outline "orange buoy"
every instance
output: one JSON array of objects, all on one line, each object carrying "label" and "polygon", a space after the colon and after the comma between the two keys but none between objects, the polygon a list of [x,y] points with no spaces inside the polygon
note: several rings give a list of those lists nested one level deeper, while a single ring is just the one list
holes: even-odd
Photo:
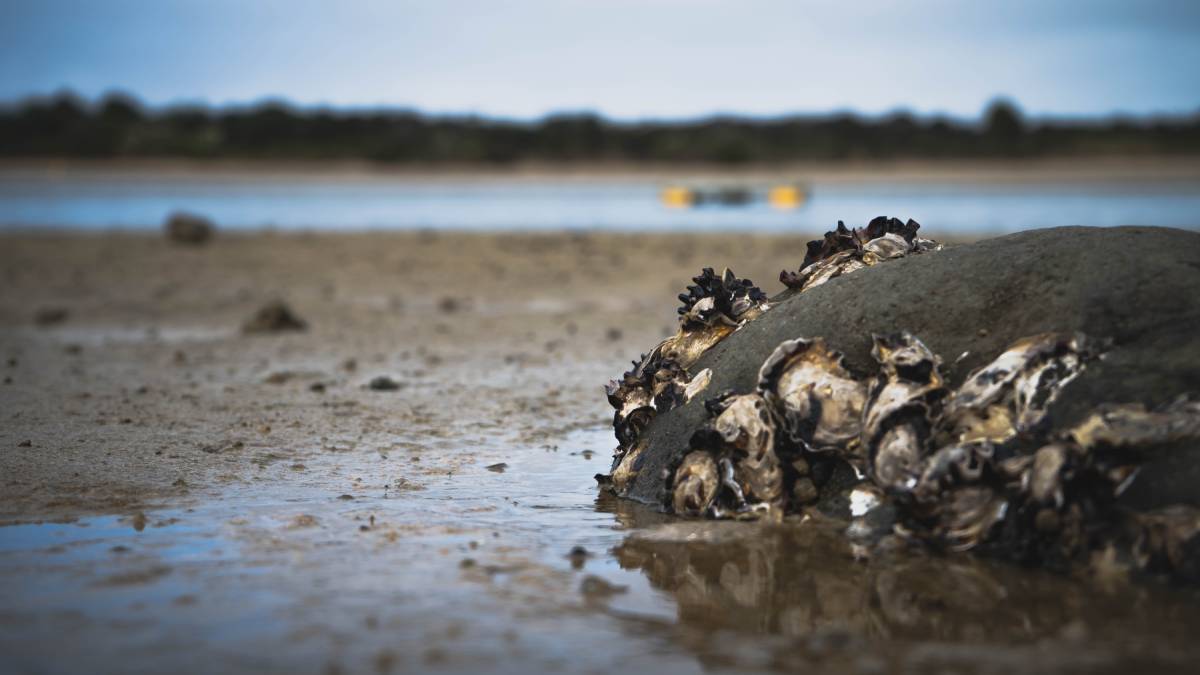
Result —
[{"label": "orange buoy", "polygon": [[695,195],[693,191],[684,187],[672,186],[664,189],[660,196],[662,203],[667,206],[673,208],[689,208],[695,203]]},{"label": "orange buoy", "polygon": [[779,209],[795,209],[802,205],[806,199],[806,195],[802,188],[792,185],[778,185],[771,188],[768,193],[768,201],[772,207]]}]

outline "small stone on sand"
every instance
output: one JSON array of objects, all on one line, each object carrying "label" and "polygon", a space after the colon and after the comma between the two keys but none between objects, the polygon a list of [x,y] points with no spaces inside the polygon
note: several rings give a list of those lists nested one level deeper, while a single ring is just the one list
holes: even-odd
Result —
[{"label": "small stone on sand", "polygon": [[215,229],[211,221],[199,215],[178,212],[169,216],[165,223],[164,228],[167,238],[174,243],[193,245],[198,245],[206,243],[212,238]]},{"label": "small stone on sand", "polygon": [[243,333],[270,333],[288,331],[303,331],[307,329],[307,323],[296,315],[287,304],[281,301],[275,301],[265,305],[252,317],[243,324],[242,329]]}]

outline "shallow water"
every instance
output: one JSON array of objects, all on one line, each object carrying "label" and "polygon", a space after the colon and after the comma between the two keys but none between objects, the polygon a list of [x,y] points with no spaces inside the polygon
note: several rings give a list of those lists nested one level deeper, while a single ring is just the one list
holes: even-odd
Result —
[{"label": "shallow water", "polygon": [[1137,667],[1184,669],[1200,657],[1191,635],[1200,618],[1196,592],[1116,581],[1076,580],[961,556],[944,558],[903,550],[855,556],[833,525],[811,522],[772,526],[677,521],[644,507],[597,496],[592,474],[605,468],[610,444],[608,429],[590,426],[540,446],[477,448],[479,460],[424,480],[420,490],[402,481],[379,482],[375,453],[333,453],[295,479],[268,478],[199,496],[189,508],[0,527],[0,659],[6,672],[160,672],[176,670],[262,670],[270,672],[545,670],[584,672],[655,669],[673,672],[831,670],[835,671],[952,669],[959,672],[1113,670]]},{"label": "shallow water", "polygon": [[[240,180],[208,174],[161,177],[21,171],[0,172],[0,227],[158,228],[171,211],[184,210],[205,214],[225,228],[352,229],[557,230],[564,228],[621,231],[823,231],[840,220],[859,225],[878,215],[910,217],[944,236],[1005,232],[1064,225],[1151,225],[1200,228],[1200,182],[1183,180],[907,181],[875,179],[852,182],[810,181],[811,198],[797,210],[777,210],[760,201],[744,207],[667,208],[658,199],[664,184],[649,179],[563,180],[502,179],[472,180],[373,177],[349,180],[333,176],[268,176]],[[761,192],[771,183],[751,184]]]}]

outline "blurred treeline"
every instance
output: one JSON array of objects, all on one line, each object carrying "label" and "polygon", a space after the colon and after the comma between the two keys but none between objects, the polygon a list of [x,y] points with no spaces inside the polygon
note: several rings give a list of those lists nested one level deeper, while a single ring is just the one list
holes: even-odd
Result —
[{"label": "blurred treeline", "polygon": [[766,163],[811,160],[914,158],[1001,158],[1116,155],[1200,155],[1200,116],[1127,119],[1028,121],[1011,102],[995,101],[977,122],[899,114],[865,119],[848,114],[767,118],[716,117],[686,121],[613,122],[591,114],[556,115],[532,122],[490,119],[472,116],[430,116],[402,110],[355,111],[295,108],[271,102],[251,107],[215,109],[189,105],[150,110],[126,95],[110,95],[92,104],[68,94],[32,99],[0,107],[0,157],[151,158],[358,159],[404,163],[599,162]]}]

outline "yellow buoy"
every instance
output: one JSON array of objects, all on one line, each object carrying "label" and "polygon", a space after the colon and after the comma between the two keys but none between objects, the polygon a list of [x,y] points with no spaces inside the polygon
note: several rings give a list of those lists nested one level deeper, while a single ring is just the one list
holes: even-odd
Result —
[{"label": "yellow buoy", "polygon": [[778,185],[771,188],[768,194],[768,201],[772,207],[779,209],[794,209],[802,205],[805,200],[806,195],[802,189],[796,186],[788,185]]},{"label": "yellow buoy", "polygon": [[673,186],[665,188],[662,192],[660,197],[663,204],[669,207],[676,208],[686,208],[691,207],[695,200],[695,196],[692,190],[684,187]]}]

